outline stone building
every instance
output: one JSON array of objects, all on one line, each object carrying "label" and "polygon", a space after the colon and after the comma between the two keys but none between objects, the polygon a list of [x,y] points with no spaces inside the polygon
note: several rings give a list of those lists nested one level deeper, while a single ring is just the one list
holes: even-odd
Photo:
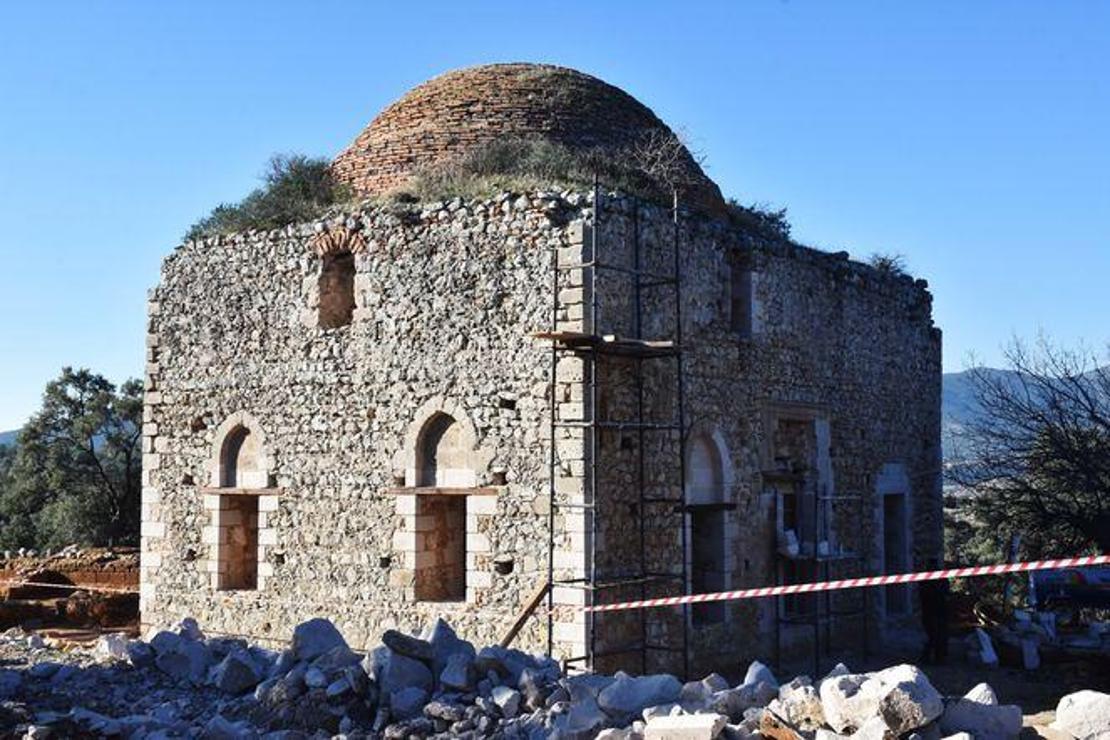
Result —
[{"label": "stone building", "polygon": [[[601,189],[504,192],[486,198],[415,204],[367,200],[316,222],[186,242],[168,256],[150,300],[144,442],[141,608],[144,625],[163,625],[193,615],[210,631],[284,640],[295,623],[326,615],[357,645],[369,646],[386,627],[414,630],[442,615],[474,642],[496,642],[527,612],[514,646],[638,670],[675,666],[683,653],[704,667],[733,667],[739,659],[811,647],[814,613],[856,613],[829,621],[831,639],[881,638],[883,627],[913,609],[906,592],[844,593],[830,600],[783,599],[593,614],[580,607],[646,596],[709,591],[910,568],[940,554],[940,341],[926,284],[728,221],[719,190],[685,152],[686,186],[677,209]],[[569,147],[619,151],[644,131],[668,130],[648,109],[618,89],[572,70],[535,65],[496,65],[447,74],[418,87],[382,113],[335,162],[335,174],[367,198],[404,185],[415,173],[496,137],[542,135]]]}]

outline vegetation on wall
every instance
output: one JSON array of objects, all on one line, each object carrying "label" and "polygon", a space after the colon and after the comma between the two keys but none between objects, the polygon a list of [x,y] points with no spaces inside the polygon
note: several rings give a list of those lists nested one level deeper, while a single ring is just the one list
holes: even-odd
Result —
[{"label": "vegetation on wall", "polygon": [[346,189],[334,180],[328,159],[314,158],[299,154],[273,155],[262,177],[263,184],[237,203],[218,205],[210,214],[194,224],[185,235],[188,239],[253,230],[268,230],[317,218],[327,207],[350,199]]},{"label": "vegetation on wall", "polygon": [[64,368],[59,377],[46,385],[41,409],[21,429],[16,447],[0,447],[0,548],[52,548],[74,543],[83,545],[138,544],[140,526],[142,383],[132,379],[117,387],[101,376],[84,369]]},{"label": "vegetation on wall", "polygon": [[894,276],[904,276],[909,275],[906,259],[903,255],[894,253],[872,253],[868,259],[868,263],[877,270],[882,273]]},{"label": "vegetation on wall", "polygon": [[[601,149],[586,150],[574,149],[541,137],[499,139],[475,146],[462,156],[420,170],[412,181],[386,196],[393,202],[422,202],[482,198],[508,190],[581,189],[592,187],[596,175],[601,185],[669,206],[673,190],[695,185],[689,181],[689,161],[702,162],[675,133],[662,131],[643,136],[635,145],[615,154]],[[220,205],[190,228],[185,238],[272,229],[321,217],[329,207],[351,201],[350,191],[335,181],[328,160],[293,154],[273,156],[262,178],[263,184],[238,203]],[[790,239],[790,228],[785,209],[774,210],[757,204],[745,205],[730,199],[726,213],[731,224],[775,239]]]}]

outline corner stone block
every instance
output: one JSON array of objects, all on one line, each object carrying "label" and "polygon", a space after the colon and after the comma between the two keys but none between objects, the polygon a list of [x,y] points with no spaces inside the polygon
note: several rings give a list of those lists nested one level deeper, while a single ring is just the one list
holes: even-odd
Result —
[{"label": "corner stone block", "polygon": [[141,523],[141,537],[154,537],[161,538],[165,536],[165,522],[145,521]]},{"label": "corner stone block", "polygon": [[492,515],[497,513],[497,496],[467,496],[467,514]]},{"label": "corner stone block", "polygon": [[417,495],[400,495],[396,497],[395,510],[398,515],[415,516],[417,512]]}]

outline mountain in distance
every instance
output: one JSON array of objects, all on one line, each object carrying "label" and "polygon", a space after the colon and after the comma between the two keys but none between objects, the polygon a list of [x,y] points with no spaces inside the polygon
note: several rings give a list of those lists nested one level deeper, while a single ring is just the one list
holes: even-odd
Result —
[{"label": "mountain in distance", "polygon": [[19,432],[19,430],[14,430],[10,431],[0,432],[0,446],[14,446]]}]

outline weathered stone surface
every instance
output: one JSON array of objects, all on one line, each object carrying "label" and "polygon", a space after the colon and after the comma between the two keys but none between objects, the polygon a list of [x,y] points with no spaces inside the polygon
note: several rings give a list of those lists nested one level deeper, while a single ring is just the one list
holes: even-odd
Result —
[{"label": "weathered stone surface", "polygon": [[447,659],[445,666],[440,675],[441,684],[449,688],[463,690],[470,688],[473,684],[472,670],[473,658],[463,652],[451,654]]},{"label": "weathered stone surface", "polygon": [[420,714],[428,699],[428,692],[420,687],[411,686],[397,690],[389,694],[389,705],[392,716],[397,719],[406,719],[414,717]]},{"label": "weathered stone surface", "polygon": [[825,724],[825,719],[821,700],[815,688],[808,684],[796,684],[792,683],[780,687],[779,697],[768,704],[767,709],[793,726],[807,732],[812,732]]},{"label": "weathered stone surface", "polygon": [[625,724],[641,714],[646,707],[666,703],[677,702],[683,686],[674,676],[663,674],[633,677],[623,674],[618,674],[613,682],[598,693],[598,704],[612,719]]},{"label": "weathered stone surface", "polygon": [[521,696],[520,692],[509,687],[505,686],[495,686],[491,692],[491,698],[505,718],[512,718],[516,716],[519,710],[521,700]]},{"label": "weathered stone surface", "polygon": [[128,640],[125,635],[117,634],[107,634],[98,638],[95,644],[94,651],[98,656],[107,659],[124,660],[128,660]]},{"label": "weathered stone surface", "polygon": [[779,685],[772,671],[765,665],[758,661],[753,661],[749,666],[745,674],[742,685],[756,685],[763,681],[777,689]]},{"label": "weathered stone surface", "polygon": [[943,711],[943,701],[923,673],[914,666],[900,665],[872,674],[848,674],[826,679],[821,683],[820,696],[826,722],[839,733],[851,732],[861,728],[874,717],[881,717],[887,728],[897,735],[923,726],[940,716]]},{"label": "weathered stone surface", "polygon": [[[150,379],[157,387],[148,404],[143,445],[156,449],[146,470],[143,551],[143,625],[165,626],[192,612],[211,630],[255,635],[286,634],[297,618],[289,603],[325,605],[352,645],[374,645],[386,627],[407,631],[447,613],[461,634],[484,645],[497,642],[536,587],[534,575],[547,557],[547,469],[550,390],[559,391],[559,413],[581,412],[584,384],[582,363],[566,362],[552,379],[547,347],[531,335],[550,326],[552,296],[547,292],[553,259],[580,260],[594,228],[587,193],[536,191],[437,203],[352,206],[325,219],[275,230],[187,242],[168,257],[150,303]],[[869,479],[886,460],[898,460],[909,482],[915,552],[937,553],[939,501],[934,494],[939,404],[939,338],[930,321],[930,296],[923,285],[743,228],[691,215],[682,224],[685,335],[693,347],[688,358],[688,419],[714,441],[739,490],[772,465],[749,440],[780,439],[777,405],[810,407],[836,430],[834,458],[798,462],[823,471],[822,486]],[[435,413],[447,414],[466,430],[466,462],[450,473],[487,492],[467,498],[455,541],[466,546],[464,573],[452,571],[451,603],[424,599],[430,559],[416,549],[432,542],[434,495],[382,495],[385,489],[416,487],[415,440]],[[235,595],[251,607],[230,610],[219,583],[228,555],[221,555],[221,512],[236,496],[198,491],[219,482],[219,452],[238,423],[248,425],[261,453],[248,470],[251,486],[275,491],[258,498],[255,586]],[[670,243],[673,225],[666,210],[604,193],[603,220],[595,229],[614,258],[626,262],[633,229],[641,230],[653,270]],[[638,565],[638,549],[628,536],[630,455],[615,456],[601,473],[607,512],[598,535],[614,567]],[[691,635],[694,665],[731,671],[769,636],[746,616]],[[318,326],[325,248],[347,245],[354,250],[354,308],[349,326]],[[761,512],[743,528],[740,512],[725,512],[723,525],[736,534],[735,552],[755,553],[743,578],[754,584],[773,581],[771,520]],[[582,496],[583,435],[569,432],[557,441],[559,495]],[[749,264],[752,332],[739,346],[731,315],[734,262]],[[599,332],[626,335],[627,279],[605,282]],[[680,557],[661,514],[649,521],[651,569]],[[626,362],[600,368],[614,419],[625,414],[631,398],[618,388],[630,373]],[[580,654],[586,629],[572,620],[557,625],[555,655]],[[587,307],[569,282],[559,326],[581,330]],[[546,648],[546,624],[532,619],[514,644],[537,653]],[[650,401],[662,412],[671,392],[663,369],[649,377]],[[569,569],[585,567],[569,536],[560,538],[559,562]],[[651,303],[646,328],[662,333],[670,310]],[[669,453],[648,459],[653,481],[675,466]],[[858,531],[866,542],[876,535],[868,519]],[[509,555],[516,569],[498,573]],[[619,644],[628,636],[601,629]],[[237,508],[227,519],[252,519]]]},{"label": "weathered stone surface", "polygon": [[718,714],[704,713],[704,714],[657,716],[647,720],[644,731],[644,740],[712,740],[720,735],[727,723],[727,718]]},{"label": "weathered stone surface", "polygon": [[970,689],[964,697],[947,703],[939,722],[939,729],[945,736],[963,732],[969,732],[978,740],[1004,740],[1015,737],[1022,731],[1022,709],[1015,705],[999,705],[994,691],[987,683],[981,683]]},{"label": "weathered stone surface", "polygon": [[396,630],[386,630],[382,636],[382,641],[385,645],[396,653],[428,663],[432,662],[435,657],[435,650],[430,642],[400,632]]},{"label": "weathered stone surface", "polygon": [[0,699],[6,699],[13,696],[22,684],[22,678],[18,672],[10,669],[0,669]]},{"label": "weathered stone surface", "polygon": [[312,660],[311,665],[328,674],[330,674],[344,667],[358,663],[363,657],[353,651],[345,645],[338,645]]},{"label": "weathered stone surface", "polygon": [[1083,690],[1064,696],[1057,705],[1055,721],[1049,727],[1069,733],[1079,740],[1104,740],[1110,736],[1110,694],[1089,690]]},{"label": "weathered stone surface", "polygon": [[872,680],[880,682],[881,688],[877,688],[876,692],[881,694],[878,710],[886,725],[894,735],[900,735],[924,726],[941,716],[943,709],[943,701],[939,694],[920,670],[911,666],[900,666],[895,668],[879,672]]},{"label": "weathered stone surface", "polygon": [[179,680],[186,680],[199,685],[206,680],[208,670],[212,662],[212,655],[203,643],[189,640],[181,640],[173,650],[168,650],[156,656],[155,665],[169,675]]},{"label": "weathered stone surface", "polygon": [[799,732],[782,718],[777,716],[772,711],[765,711],[761,716],[759,727],[759,733],[764,737],[770,738],[773,740],[806,740]]},{"label": "weathered stone surface", "polygon": [[429,668],[422,662],[406,656],[398,654],[383,646],[375,649],[364,660],[363,664],[368,675],[377,682],[383,693],[390,694],[404,688],[417,687],[430,692],[434,683],[434,678]]},{"label": "weathered stone surface", "polygon": [[213,685],[225,692],[235,694],[240,694],[252,689],[258,684],[262,677],[261,671],[249,654],[244,651],[232,651],[213,670]]},{"label": "weathered stone surface", "polygon": [[312,660],[337,647],[348,647],[346,642],[338,630],[329,620],[322,618],[314,618],[296,626],[293,633],[292,646],[293,653],[297,660]]},{"label": "weathered stone surface", "polygon": [[[420,170],[441,162],[462,157],[484,143],[539,135],[570,148],[619,156],[653,131],[660,135],[669,130],[650,110],[624,92],[588,75],[562,67],[533,64],[493,64],[451,71],[415,88],[380,114],[333,163],[338,178],[364,196],[380,196],[412,179]],[[702,207],[723,207],[720,192],[685,150],[677,163]],[[564,91],[553,98],[551,90]]]}]

